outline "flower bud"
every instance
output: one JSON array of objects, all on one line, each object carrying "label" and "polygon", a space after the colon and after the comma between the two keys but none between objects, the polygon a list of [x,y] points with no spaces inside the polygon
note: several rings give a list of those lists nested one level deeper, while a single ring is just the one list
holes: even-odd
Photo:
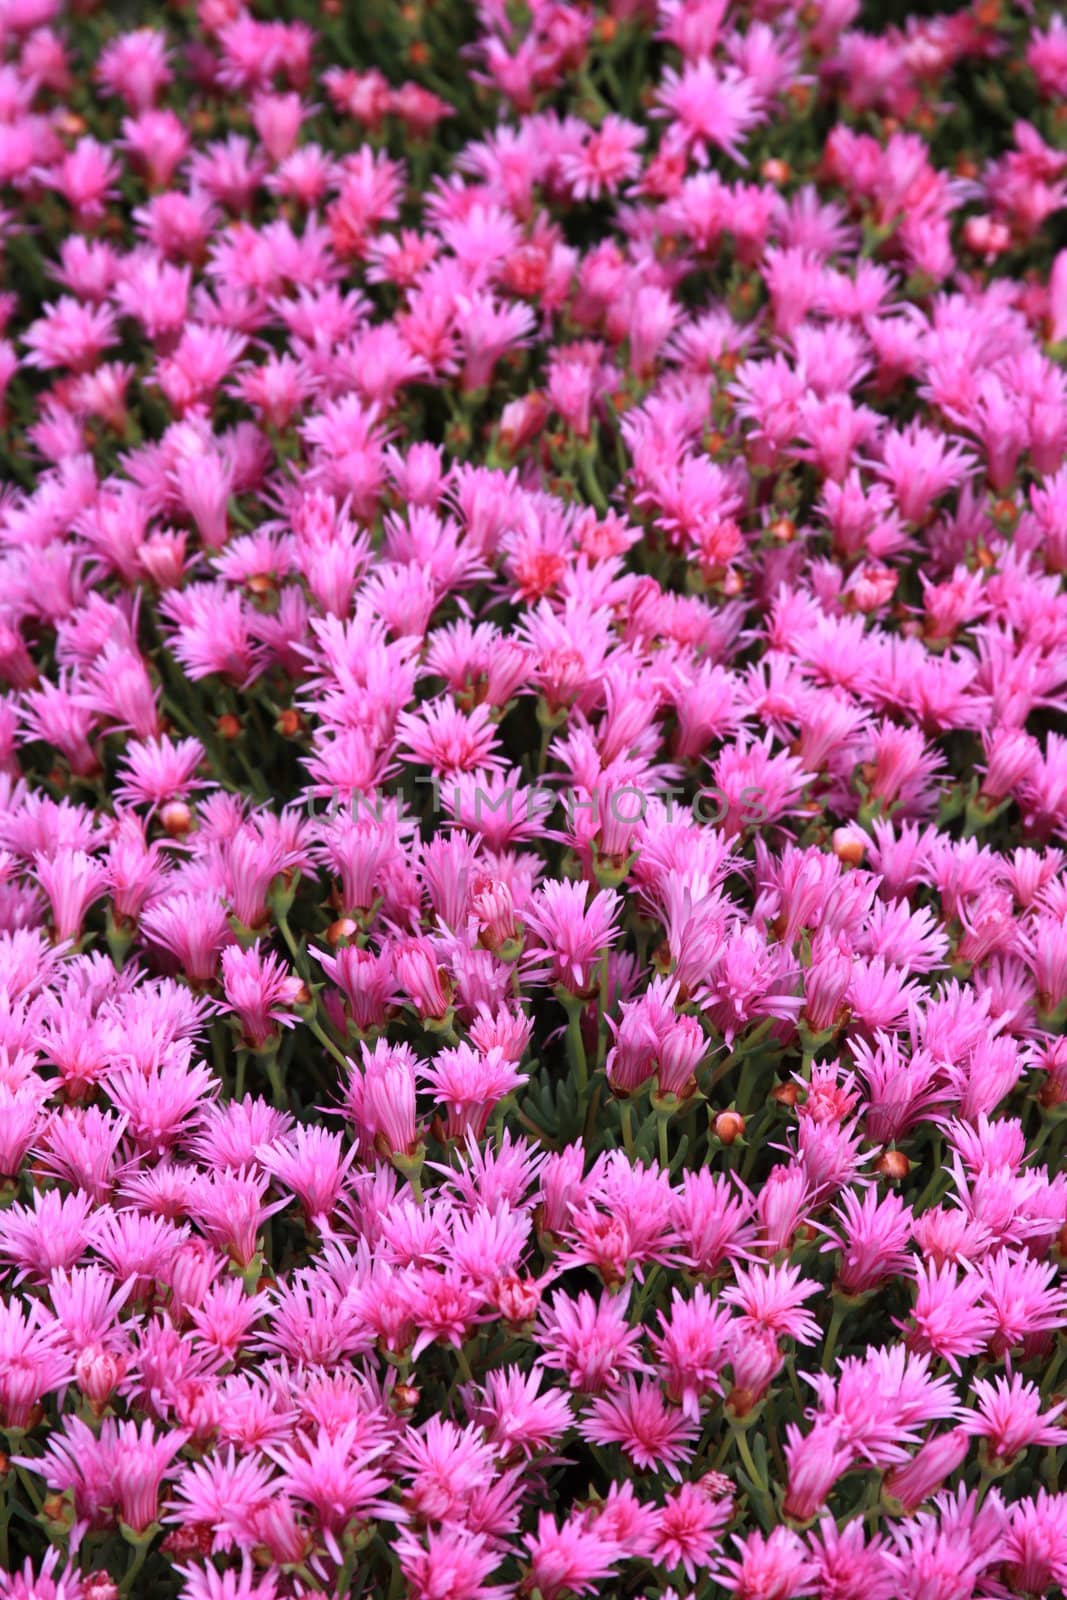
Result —
[{"label": "flower bud", "polygon": [[420,1397],[420,1392],[416,1386],[408,1383],[398,1382],[394,1387],[392,1393],[393,1408],[398,1412],[405,1413],[413,1411],[417,1405]]},{"label": "flower bud", "polygon": [[904,1514],[912,1514],[923,1502],[940,1489],[947,1477],[958,1469],[968,1453],[971,1437],[962,1429],[958,1428],[929,1438],[913,1457],[892,1469],[884,1480],[883,1493],[889,1503],[897,1502]]},{"label": "flower bud", "polygon": [[735,1111],[726,1110],[719,1113],[714,1119],[713,1130],[716,1136],[725,1145],[730,1146],[744,1136],[746,1125],[744,1117]]},{"label": "flower bud", "polygon": [[899,1181],[906,1177],[910,1171],[910,1161],[903,1153],[897,1150],[887,1150],[879,1157],[875,1164],[875,1170],[882,1176],[892,1181]]},{"label": "flower bud", "polygon": [[868,842],[866,834],[860,829],[853,827],[843,827],[834,830],[832,837],[832,846],[834,853],[843,865],[857,867],[863,864]]},{"label": "flower bud", "polygon": [[165,830],[170,837],[175,838],[184,837],[191,829],[194,816],[189,805],[183,800],[173,800],[168,802],[161,808],[160,819]]},{"label": "flower bud", "polygon": [[529,1279],[523,1279],[514,1273],[508,1273],[499,1280],[495,1289],[495,1302],[506,1322],[515,1327],[520,1327],[533,1321],[537,1314],[541,1301],[541,1290],[537,1283]]},{"label": "flower bud", "polygon": [[83,1600],[118,1600],[119,1588],[113,1579],[106,1572],[97,1572],[88,1575],[83,1581],[82,1590]]},{"label": "flower bud", "polygon": [[109,1351],[97,1341],[85,1346],[78,1355],[75,1367],[76,1377],[79,1387],[97,1414],[101,1412],[124,1374],[126,1363],[121,1356]]}]

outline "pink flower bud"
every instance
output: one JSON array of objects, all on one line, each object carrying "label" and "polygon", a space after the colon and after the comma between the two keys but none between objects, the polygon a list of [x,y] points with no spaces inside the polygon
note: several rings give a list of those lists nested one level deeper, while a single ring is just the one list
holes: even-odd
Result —
[{"label": "pink flower bud", "polygon": [[126,1363],[122,1356],[109,1351],[96,1341],[85,1346],[78,1355],[75,1366],[75,1373],[79,1387],[97,1413],[101,1412],[125,1373]]}]

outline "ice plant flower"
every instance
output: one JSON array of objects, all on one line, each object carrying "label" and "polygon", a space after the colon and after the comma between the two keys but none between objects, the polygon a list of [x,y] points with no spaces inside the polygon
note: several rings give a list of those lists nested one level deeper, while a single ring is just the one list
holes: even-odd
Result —
[{"label": "ice plant flower", "polygon": [[290,1600],[358,1592],[424,1600],[565,1600],[599,1593],[881,1600],[1053,1595],[1067,1587],[1067,1498],[1051,1487],[1064,1437],[1067,1045],[1067,340],[1067,26],[1049,3],[941,7],[686,0],[292,7],[221,0],[170,10],[6,0],[0,10],[0,1519],[0,1600]]}]

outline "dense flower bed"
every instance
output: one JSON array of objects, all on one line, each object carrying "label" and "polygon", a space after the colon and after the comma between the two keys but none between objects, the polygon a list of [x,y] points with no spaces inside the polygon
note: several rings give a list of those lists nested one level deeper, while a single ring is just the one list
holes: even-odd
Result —
[{"label": "dense flower bed", "polygon": [[352,1],[245,10],[237,0],[127,7],[0,2],[0,384],[0,1595],[12,1600],[584,1597],[901,1600],[1053,1595],[1066,1583],[1067,1243],[1067,724],[1067,24],[1050,8],[988,1],[916,18],[854,0]]}]

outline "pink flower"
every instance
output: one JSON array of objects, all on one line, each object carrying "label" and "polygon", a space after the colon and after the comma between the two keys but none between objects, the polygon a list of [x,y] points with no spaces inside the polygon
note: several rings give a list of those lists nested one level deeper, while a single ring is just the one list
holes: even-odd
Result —
[{"label": "pink flower", "polygon": [[757,1531],[743,1538],[735,1534],[733,1541],[739,1554],[721,1562],[720,1582],[741,1600],[788,1600],[817,1593],[816,1580],[819,1568],[808,1557],[805,1547],[796,1533],[784,1526],[778,1526],[767,1537]]},{"label": "pink flower", "polygon": [[384,1443],[359,1442],[359,1423],[349,1422],[330,1435],[324,1429],[297,1444],[270,1446],[266,1453],[281,1470],[279,1488],[298,1503],[308,1505],[327,1548],[339,1563],[342,1559],[338,1538],[355,1518],[365,1522],[383,1518],[392,1521],[402,1520],[397,1510],[384,1495],[391,1482],[379,1469],[379,1460],[385,1449]]},{"label": "pink flower", "polygon": [[678,71],[669,68],[664,72],[658,96],[657,115],[671,119],[670,138],[695,153],[701,165],[708,165],[711,147],[723,150],[741,165],[740,140],[765,116],[760,96],[749,79],[732,67],[720,72],[709,57],[703,57]]},{"label": "pink flower", "polygon": [[405,1045],[390,1046],[382,1039],[372,1047],[365,1043],[361,1045],[362,1067],[354,1065],[346,1094],[346,1108],[354,1123],[361,1142],[365,1148],[389,1156],[397,1154],[409,1155],[414,1152],[417,1140],[415,1119],[416,1079],[416,1062],[410,1047]]},{"label": "pink flower", "polygon": [[644,141],[644,131],[624,118],[609,113],[595,131],[591,132],[580,151],[565,153],[560,167],[575,200],[599,199],[602,194],[617,192],[621,185],[636,176],[641,164],[636,149]]},{"label": "pink flower", "polygon": [[949,1476],[955,1472],[965,1459],[970,1447],[969,1431],[963,1426],[931,1435],[911,1459],[892,1468],[885,1480],[885,1493],[900,1503],[906,1513],[912,1513],[942,1487]]},{"label": "pink flower", "polygon": [[625,1455],[642,1471],[665,1471],[674,1481],[680,1481],[680,1467],[690,1461],[699,1428],[667,1403],[658,1385],[649,1381],[639,1382],[630,1377],[615,1394],[594,1400],[587,1415],[579,1425],[581,1433],[591,1442],[600,1445],[618,1444]]},{"label": "pink flower", "polygon": [[842,1223],[844,1235],[837,1281],[842,1293],[848,1296],[859,1296],[870,1292],[881,1283],[905,1269],[909,1259],[906,1248],[910,1235],[911,1213],[896,1194],[889,1193],[881,1199],[874,1188],[868,1188],[859,1199],[853,1189],[846,1189],[835,1213]]},{"label": "pink flower", "polygon": [[729,1357],[728,1333],[731,1323],[730,1314],[713,1303],[702,1285],[697,1284],[689,1301],[684,1300],[676,1289],[672,1294],[670,1313],[659,1312],[662,1332],[651,1335],[651,1342],[659,1361],[660,1373],[670,1399],[681,1405],[683,1413],[693,1422],[699,1422],[701,1402],[708,1394],[722,1394],[720,1378]]},{"label": "pink flower", "polygon": [[501,766],[501,758],[495,753],[496,737],[489,706],[476,705],[467,716],[449,700],[428,703],[420,714],[405,713],[399,718],[398,729],[404,744],[412,757],[429,765],[438,776],[447,779],[459,773],[495,769]]},{"label": "pink flower", "polygon": [[49,858],[40,853],[35,856],[35,872],[37,880],[50,904],[54,933],[57,940],[75,939],[81,935],[85,916],[90,906],[105,893],[108,881],[108,868],[84,851],[66,849]]},{"label": "pink flower", "polygon": [[836,1482],[854,1462],[854,1453],[839,1419],[835,1417],[817,1418],[812,1429],[805,1435],[796,1424],[789,1424],[786,1430],[785,1458],[788,1470],[788,1485],[782,1512],[802,1524],[812,1520],[825,1503]]},{"label": "pink flower", "polygon": [[434,1600],[445,1594],[458,1600],[504,1600],[509,1591],[505,1585],[492,1585],[486,1582],[499,1567],[499,1554],[485,1537],[463,1529],[446,1526],[439,1529],[427,1529],[420,1538],[403,1529],[396,1539],[395,1548],[399,1565],[412,1600]]},{"label": "pink flower", "polygon": [[913,1327],[908,1336],[909,1347],[919,1351],[929,1351],[942,1357],[954,1372],[958,1372],[960,1359],[975,1355],[983,1348],[994,1327],[993,1314],[983,1302],[983,1285],[980,1276],[973,1272],[960,1275],[954,1264],[948,1263],[940,1268],[933,1264],[920,1263],[916,1266],[917,1298],[912,1317]]},{"label": "pink flower", "polygon": [[590,900],[588,883],[552,880],[541,888],[524,913],[527,924],[545,948],[551,979],[576,996],[587,992],[593,985],[597,961],[618,939],[619,933],[614,924],[620,903],[619,896],[612,890],[600,890]]},{"label": "pink flower", "polygon": [[598,1301],[584,1289],[574,1298],[561,1289],[542,1311],[538,1331],[542,1364],[566,1373],[573,1387],[587,1394],[597,1395],[616,1389],[624,1374],[645,1369],[640,1353],[641,1331],[630,1326],[626,1313],[629,1296],[602,1294]]},{"label": "pink flower", "polygon": [[72,1364],[61,1343],[61,1329],[55,1322],[49,1323],[37,1301],[26,1307],[9,1295],[0,1306],[0,1349],[4,1353],[0,1368],[0,1417],[5,1428],[18,1431],[28,1429],[34,1425],[42,1398],[66,1385],[72,1377]]},{"label": "pink flower", "polygon": [[298,1015],[291,1008],[298,1003],[303,989],[302,980],[294,976],[279,957],[271,953],[261,955],[258,941],[248,950],[232,945],[222,952],[222,978],[227,1007],[238,1015],[244,1036],[254,1050],[262,1050],[269,1040],[277,1038],[278,1025],[293,1027]]},{"label": "pink flower", "polygon": [[510,350],[521,348],[527,342],[533,327],[533,315],[528,307],[514,302],[499,305],[487,292],[468,295],[457,295],[455,302],[455,322],[463,356],[462,389],[468,393],[483,389],[489,384],[498,361]]},{"label": "pink flower", "polygon": [[685,1483],[665,1499],[655,1534],[654,1559],[668,1569],[681,1567],[690,1583],[697,1582],[697,1572],[713,1566],[720,1550],[720,1535],[732,1515],[733,1499],[731,1494],[717,1495],[703,1482]]},{"label": "pink flower", "polygon": [[97,61],[95,76],[108,93],[119,96],[133,109],[140,110],[152,105],[159,93],[172,79],[164,34],[149,28],[141,28],[117,35],[105,46]]},{"label": "pink flower", "polygon": [[567,1593],[583,1596],[596,1593],[601,1582],[614,1576],[624,1552],[614,1541],[586,1525],[578,1514],[558,1523],[549,1513],[540,1512],[536,1532],[527,1536],[526,1547],[529,1558],[529,1588],[538,1590],[546,1600],[558,1600]]},{"label": "pink flower", "polygon": [[786,1265],[765,1267],[735,1270],[735,1281],[723,1292],[722,1300],[738,1308],[749,1324],[779,1336],[785,1336],[809,1344],[818,1336],[818,1326],[810,1314],[802,1309],[803,1302],[818,1291],[818,1286],[814,1281],[802,1279],[800,1267]]},{"label": "pink flower", "polygon": [[984,1439],[989,1456],[996,1464],[1010,1462],[1022,1451],[1034,1445],[1056,1447],[1065,1437],[1065,1427],[1057,1420],[1067,1408],[1067,1402],[1056,1404],[1041,1412],[1042,1397],[1039,1389],[1016,1374],[1010,1379],[1001,1377],[991,1380],[976,1379],[974,1385],[977,1404],[975,1411],[965,1413],[960,1425],[964,1433]]},{"label": "pink flower", "polygon": [[975,469],[974,459],[967,450],[915,422],[902,431],[886,431],[882,440],[882,473],[891,487],[905,521],[921,524],[933,509],[934,502],[950,488],[960,485]]}]

